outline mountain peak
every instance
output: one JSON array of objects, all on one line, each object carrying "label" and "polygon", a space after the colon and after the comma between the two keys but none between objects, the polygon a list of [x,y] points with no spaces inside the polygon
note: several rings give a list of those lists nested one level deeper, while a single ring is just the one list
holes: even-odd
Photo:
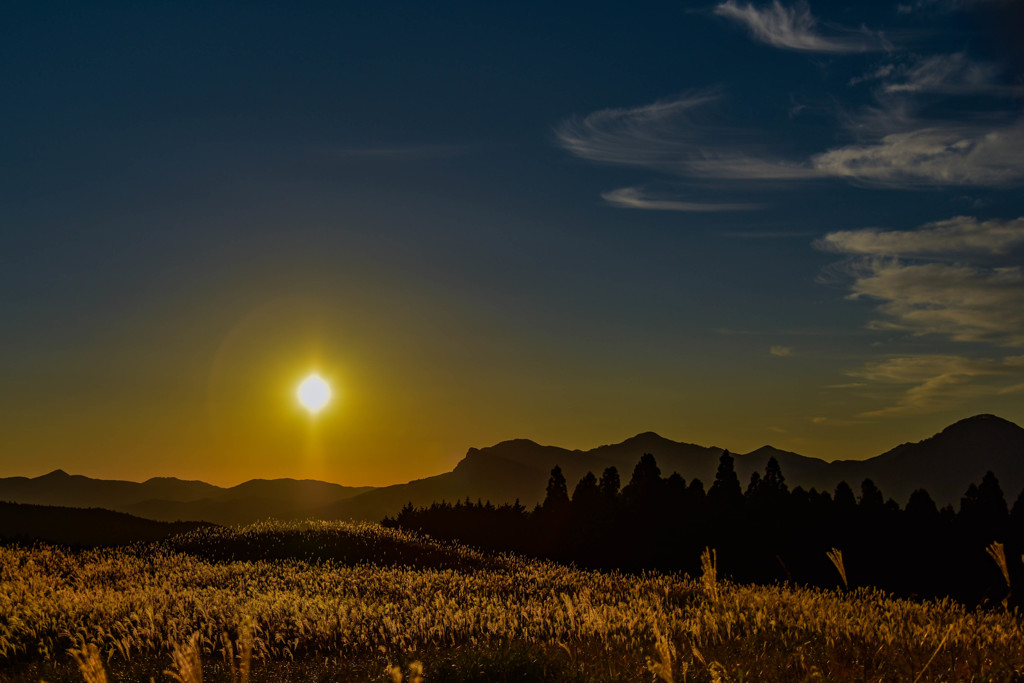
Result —
[{"label": "mountain peak", "polygon": [[537,446],[541,445],[531,439],[523,438],[515,438],[499,442],[490,448],[495,449],[505,447],[529,447]]},{"label": "mountain peak", "polygon": [[626,444],[651,444],[668,442],[670,440],[660,435],[653,431],[645,431],[627,439],[621,443]]},{"label": "mountain peak", "polygon": [[954,433],[978,429],[1000,429],[1011,428],[1017,430],[1022,429],[1014,423],[992,414],[980,414],[960,420],[950,425],[942,430],[941,434]]},{"label": "mountain peak", "polygon": [[44,475],[40,478],[46,477],[47,478],[70,478],[70,476],[67,472],[62,469],[56,469]]}]

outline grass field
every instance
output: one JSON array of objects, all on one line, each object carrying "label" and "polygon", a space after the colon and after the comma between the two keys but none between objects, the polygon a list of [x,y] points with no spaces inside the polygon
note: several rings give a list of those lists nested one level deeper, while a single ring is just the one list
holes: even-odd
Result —
[{"label": "grass field", "polygon": [[[204,681],[330,681],[419,679],[418,663],[427,681],[812,681],[1012,681],[1024,677],[1024,625],[1016,615],[1002,611],[970,611],[951,601],[914,603],[861,588],[850,592],[736,585],[716,578],[709,556],[703,577],[601,573],[507,556],[491,556],[372,525],[312,522],[260,524],[238,529],[204,529],[154,545],[75,551],[45,546],[0,548],[0,681],[196,681],[198,666]],[[94,652],[92,668],[81,672],[70,650],[87,663]]]}]

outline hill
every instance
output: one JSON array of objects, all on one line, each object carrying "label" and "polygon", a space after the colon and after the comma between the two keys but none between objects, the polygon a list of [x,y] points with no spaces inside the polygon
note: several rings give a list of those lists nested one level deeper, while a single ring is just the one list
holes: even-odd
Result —
[{"label": "hill", "polygon": [[201,522],[158,522],[104,509],[90,508],[86,509],[0,502],[0,539],[20,542],[43,541],[60,544],[85,546],[106,545],[119,545],[141,541],[155,541],[211,525]]},{"label": "hill", "polygon": [[[167,680],[166,670],[179,680],[203,680],[238,680],[236,668],[252,666],[252,681],[362,681],[399,680],[394,664],[412,680],[459,682],[508,680],[616,683],[656,679],[651,670],[661,671],[660,680],[707,680],[796,682],[809,680],[1016,681],[1024,665],[1024,624],[1010,611],[968,609],[950,600],[913,602],[867,588],[843,591],[801,588],[789,583],[763,587],[722,580],[709,556],[703,575],[602,573],[513,556],[482,558],[478,553],[370,525],[265,523],[244,529],[212,529],[191,534],[192,548],[177,542],[84,553],[62,549],[0,548],[0,566],[8,569],[0,602],[6,616],[0,662],[3,680],[13,683],[83,680],[69,653],[89,656],[92,680],[145,680]],[[330,549],[325,561],[294,561],[315,548]],[[260,551],[259,562],[237,555],[240,547]],[[333,554],[339,545],[356,554],[339,560]]]}]

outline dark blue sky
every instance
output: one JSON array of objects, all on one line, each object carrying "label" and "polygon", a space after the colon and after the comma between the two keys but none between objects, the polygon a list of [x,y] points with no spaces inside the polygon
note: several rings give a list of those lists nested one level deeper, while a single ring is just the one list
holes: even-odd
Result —
[{"label": "dark blue sky", "polygon": [[[728,2],[715,4],[375,4],[355,9],[339,3],[33,4],[7,8],[0,32],[0,226],[0,432],[0,464],[12,475],[56,468],[132,478],[171,473],[229,482],[255,476],[318,476],[353,484],[402,481],[451,468],[467,447],[520,436],[571,447],[591,447],[650,429],[678,439],[744,451],[766,443],[820,457],[867,457],[972,413],[993,412],[1020,422],[1024,389],[1024,237],[1021,12],[1012,2],[952,0],[858,4]],[[295,412],[290,389],[311,368],[329,374],[343,400],[315,428]]]}]

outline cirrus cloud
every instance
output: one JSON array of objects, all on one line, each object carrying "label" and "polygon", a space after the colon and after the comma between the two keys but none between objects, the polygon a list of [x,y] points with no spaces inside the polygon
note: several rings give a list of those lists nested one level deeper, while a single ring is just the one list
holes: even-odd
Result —
[{"label": "cirrus cloud", "polygon": [[874,228],[832,232],[814,244],[820,249],[837,253],[871,256],[923,256],[960,255],[967,253],[1003,255],[1013,248],[1024,244],[1024,217],[1011,220],[996,220],[980,221],[974,217],[960,216],[924,225],[919,230],[905,231],[884,231]]},{"label": "cirrus cloud", "polygon": [[1001,359],[976,358],[948,355],[919,355],[907,357],[897,357],[867,364],[863,369],[848,374],[877,383],[900,387],[900,393],[892,404],[882,408],[861,413],[858,417],[873,418],[932,413],[956,407],[963,401],[1024,391],[1024,356],[1014,356]]},{"label": "cirrus cloud", "polygon": [[602,198],[611,205],[622,208],[687,212],[717,212],[750,210],[762,207],[758,204],[748,203],[716,203],[683,201],[678,199],[661,197],[653,195],[641,188],[633,187],[626,187],[602,193]]},{"label": "cirrus cloud", "polygon": [[880,302],[878,309],[883,317],[868,324],[873,329],[904,330],[916,335],[937,334],[957,341],[988,342],[1006,346],[1024,346],[1024,270],[1018,265],[993,265],[991,259],[1004,256],[1024,242],[1024,219],[982,221],[962,216],[926,225],[914,231],[881,231],[874,228],[831,233],[814,243],[817,248],[850,256],[849,260],[832,272],[852,278],[850,299],[869,298]]},{"label": "cirrus cloud", "polygon": [[843,146],[812,156],[812,166],[822,175],[843,178],[864,184],[895,187],[932,186],[1011,186],[1024,182],[1024,121],[1018,121],[1008,125],[987,126],[931,125],[904,132],[889,133],[867,143]]},{"label": "cirrus cloud", "polygon": [[[804,181],[837,177],[859,185],[899,188],[955,186],[1008,187],[1024,183],[1024,120],[990,125],[927,123],[901,111],[873,111],[852,121],[849,127],[866,137],[863,141],[836,147],[803,159],[781,157],[762,143],[751,142],[752,134],[710,122],[706,109],[724,99],[718,91],[691,94],[634,108],[610,108],[566,120],[554,130],[559,144],[578,157],[597,162],[645,168],[680,177],[709,181]],[[629,205],[620,196],[619,206]],[[649,208],[638,203],[632,208]]]},{"label": "cirrus cloud", "polygon": [[715,14],[744,25],[756,40],[774,47],[790,50],[827,53],[855,53],[886,49],[886,42],[864,30],[854,31],[845,30],[842,35],[824,36],[818,30],[818,23],[806,4],[800,3],[788,8],[776,0],[769,6],[759,8],[750,3],[742,5],[732,0],[716,5]]}]

